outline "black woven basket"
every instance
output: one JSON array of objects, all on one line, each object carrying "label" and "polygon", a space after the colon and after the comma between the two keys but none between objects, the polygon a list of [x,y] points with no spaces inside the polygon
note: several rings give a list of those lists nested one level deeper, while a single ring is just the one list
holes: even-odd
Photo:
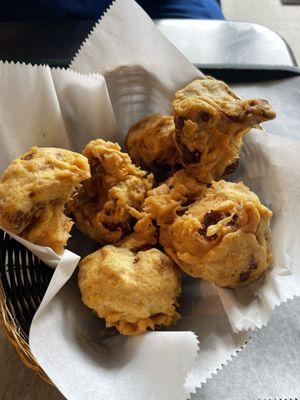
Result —
[{"label": "black woven basket", "polygon": [[47,266],[32,253],[19,243],[0,229],[0,302],[1,318],[5,332],[8,338],[16,348],[21,358],[25,365],[35,370],[46,380],[50,382],[49,378],[44,373],[32,355],[28,346],[29,330],[33,317],[39,306],[42,300],[54,271]]}]

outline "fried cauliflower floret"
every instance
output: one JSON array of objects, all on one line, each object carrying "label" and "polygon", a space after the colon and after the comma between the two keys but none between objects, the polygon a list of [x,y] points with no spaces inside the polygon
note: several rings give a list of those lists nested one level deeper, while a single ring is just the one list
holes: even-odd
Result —
[{"label": "fried cauliflower floret", "polygon": [[129,249],[108,245],[84,258],[79,264],[79,285],[82,295],[82,299],[85,305],[95,311],[99,317],[105,318],[107,327],[115,326],[122,335],[138,335],[157,326],[168,326],[173,324],[179,316],[175,308],[181,289],[180,274],[171,259],[159,250],[153,248],[148,250],[135,252]]},{"label": "fried cauliflower floret", "polygon": [[63,253],[73,222],[65,214],[65,205],[71,198],[82,182],[90,177],[90,169],[86,157],[68,150],[56,148],[44,148],[32,147],[29,152],[14,160],[4,172],[0,182],[0,225],[6,229],[36,244],[50,247],[59,254]]},{"label": "fried cauliflower floret", "polygon": [[253,127],[258,124],[275,118],[276,114],[266,100],[253,99],[245,100],[240,99],[224,82],[208,77],[196,79],[184,88],[176,92],[173,104],[173,110],[175,126],[175,143],[178,150],[181,163],[195,173],[200,180],[207,182],[220,179],[221,177],[233,172],[237,164],[243,136]]},{"label": "fried cauliflower floret", "polygon": [[245,285],[259,278],[270,266],[272,259],[270,247],[270,220],[273,213],[260,202],[257,196],[242,183],[233,183],[221,181],[213,183],[203,198],[193,203],[183,215],[176,218],[172,224],[160,227],[160,241],[168,255],[189,275],[213,282],[222,287],[236,287]]},{"label": "fried cauliflower floret", "polygon": [[82,189],[75,200],[69,206],[69,211],[74,217],[77,228],[89,236],[95,241],[104,244],[117,242],[125,235],[131,232],[136,222],[141,216],[141,207],[148,192],[152,187],[153,179],[152,175],[147,173],[134,165],[128,155],[122,152],[119,145],[114,143],[108,142],[101,139],[90,141],[82,153],[88,158],[91,168],[91,178],[85,182]]}]

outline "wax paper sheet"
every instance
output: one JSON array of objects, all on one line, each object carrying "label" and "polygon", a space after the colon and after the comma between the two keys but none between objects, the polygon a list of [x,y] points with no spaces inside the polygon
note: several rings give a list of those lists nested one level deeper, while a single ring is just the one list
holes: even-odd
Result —
[{"label": "wax paper sheet", "polygon": [[259,130],[254,130],[246,137],[241,156],[241,166],[236,178],[244,181],[273,212],[271,228],[272,232],[272,248],[274,259],[272,268],[259,280],[248,286],[232,290],[218,288],[218,292],[234,330],[261,328],[266,325],[275,306],[292,298],[300,295],[300,239],[298,231],[300,222],[300,184],[299,180],[300,162],[300,142],[295,140],[265,133]]}]

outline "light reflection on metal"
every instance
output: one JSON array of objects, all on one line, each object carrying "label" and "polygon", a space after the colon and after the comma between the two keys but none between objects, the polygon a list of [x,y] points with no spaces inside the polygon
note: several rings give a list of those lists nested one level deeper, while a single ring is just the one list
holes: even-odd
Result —
[{"label": "light reflection on metal", "polygon": [[157,20],[156,23],[161,32],[194,64],[227,64],[278,65],[291,66],[295,64],[289,49],[285,42],[278,34],[271,30],[260,25],[250,23],[212,20],[163,19],[165,20]]}]

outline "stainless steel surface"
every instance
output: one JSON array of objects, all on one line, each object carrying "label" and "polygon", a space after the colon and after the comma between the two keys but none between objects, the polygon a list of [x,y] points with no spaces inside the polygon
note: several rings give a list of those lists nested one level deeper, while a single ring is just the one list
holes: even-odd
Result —
[{"label": "stainless steel surface", "polygon": [[293,61],[285,42],[280,36],[271,30],[260,25],[250,23],[210,20],[165,19],[156,21],[159,29],[193,64],[251,64],[274,65],[285,65],[289,66],[294,65]]}]

